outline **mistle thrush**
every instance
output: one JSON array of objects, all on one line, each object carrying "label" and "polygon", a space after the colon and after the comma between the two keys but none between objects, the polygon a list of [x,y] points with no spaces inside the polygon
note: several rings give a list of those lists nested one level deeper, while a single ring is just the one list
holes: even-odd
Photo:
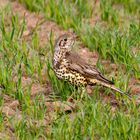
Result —
[{"label": "mistle thrush", "polygon": [[53,60],[53,68],[56,75],[59,79],[63,79],[66,81],[67,81],[73,85],[74,85],[78,87],[85,87],[88,85],[102,85],[102,86],[110,88],[122,94],[124,94],[131,98],[128,94],[115,87],[112,81],[110,81],[103,76],[97,69],[85,62],[85,60],[83,59],[77,54],[71,51],[75,41],[75,38],[72,36],[68,34],[63,34],[65,35],[61,35],[56,41],[55,44]]}]

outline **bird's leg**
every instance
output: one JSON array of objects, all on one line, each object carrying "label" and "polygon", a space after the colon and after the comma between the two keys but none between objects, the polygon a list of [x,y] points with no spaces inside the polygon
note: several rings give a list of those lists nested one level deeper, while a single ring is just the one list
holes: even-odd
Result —
[{"label": "bird's leg", "polygon": [[88,96],[86,89],[86,87],[80,87],[78,93],[80,93],[79,96],[80,94],[79,101],[81,101],[85,98],[86,100]]},{"label": "bird's leg", "polygon": [[87,87],[82,87],[81,90],[82,90],[81,95],[81,101],[83,98],[87,99],[91,99],[91,97],[89,93],[88,95]]},{"label": "bird's leg", "polygon": [[81,101],[84,97],[86,93],[86,91],[85,87],[82,87],[81,90],[81,95],[80,99]]},{"label": "bird's leg", "polygon": [[[73,102],[73,101],[75,98],[81,101],[85,96],[86,95],[86,91],[85,87],[78,87],[78,89],[73,88],[75,89],[74,90],[70,97],[67,99],[67,101],[72,102]],[[78,94],[77,95],[77,93],[78,93]]]}]

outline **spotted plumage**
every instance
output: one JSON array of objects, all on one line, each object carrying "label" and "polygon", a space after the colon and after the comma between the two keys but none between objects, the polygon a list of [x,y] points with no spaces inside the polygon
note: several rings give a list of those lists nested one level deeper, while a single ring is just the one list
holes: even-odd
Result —
[{"label": "spotted plumage", "polygon": [[88,85],[101,85],[112,89],[126,95],[130,98],[131,98],[129,95],[124,92],[114,86],[112,81],[107,80],[97,69],[85,62],[85,60],[83,59],[77,54],[71,51],[75,41],[75,39],[73,36],[66,34],[64,34],[57,39],[55,44],[53,60],[53,68],[56,75],[59,79],[64,79],[64,80],[69,82],[73,85],[78,86],[76,87],[81,87],[81,86],[85,87]]}]

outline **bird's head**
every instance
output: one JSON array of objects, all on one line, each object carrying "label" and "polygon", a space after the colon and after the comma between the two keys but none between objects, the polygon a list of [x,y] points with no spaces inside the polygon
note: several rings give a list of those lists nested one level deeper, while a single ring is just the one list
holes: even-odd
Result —
[{"label": "bird's head", "polygon": [[64,34],[62,35],[56,40],[55,47],[55,53],[57,51],[61,51],[61,50],[65,52],[70,52],[74,44],[75,40],[73,36],[68,34]]},{"label": "bird's head", "polygon": [[53,64],[54,69],[56,66],[57,68],[57,65],[67,56],[65,55],[71,51],[75,41],[75,37],[71,35],[68,34],[64,34],[62,35],[56,40],[54,48]]}]

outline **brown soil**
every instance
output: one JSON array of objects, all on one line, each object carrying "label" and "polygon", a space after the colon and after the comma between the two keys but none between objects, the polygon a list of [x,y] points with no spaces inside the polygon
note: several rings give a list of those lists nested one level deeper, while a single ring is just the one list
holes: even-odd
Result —
[{"label": "brown soil", "polygon": [[[18,14],[18,15],[21,20],[25,19],[27,27],[26,29],[23,33],[23,39],[28,42],[30,43],[31,39],[32,32],[36,26],[37,28],[37,33],[39,37],[40,42],[39,46],[42,47],[43,47],[46,45],[49,38],[49,35],[52,31],[55,39],[59,36],[64,33],[68,33],[68,31],[65,31],[54,23],[54,22],[44,20],[43,15],[35,13],[31,13],[27,10],[22,5],[15,1],[12,2],[7,0],[1,0],[0,3],[1,8],[7,5],[10,5],[12,9],[13,14]],[[5,113],[6,118],[14,117],[14,121],[19,120],[23,117],[21,117],[20,104],[18,101],[7,95],[2,95],[4,99],[4,102],[2,108],[0,108],[0,109],[4,115]],[[57,101],[53,102],[46,102],[47,109],[46,116],[43,122],[43,123],[46,127],[47,124],[51,122],[52,114],[51,116],[50,112],[53,112],[55,110],[59,110],[60,108],[64,108],[65,112],[67,110],[71,110],[71,109],[70,105],[66,105],[65,103],[61,103],[60,101]],[[46,101],[50,99],[49,98],[48,96],[51,91],[51,87],[49,83],[46,78],[46,80],[45,84],[42,85],[38,83],[34,83],[32,84],[31,93],[31,98],[33,98],[40,93],[45,95],[46,97]],[[14,136],[12,132],[13,131],[11,126],[7,120],[7,118],[5,121],[5,128],[7,133],[8,131],[8,134],[4,135],[5,132],[1,132],[0,135],[0,139],[2,136],[2,138],[6,137],[15,139],[14,138]],[[29,77],[25,76],[23,76],[22,79],[22,84],[23,88],[26,87],[27,84],[31,83],[31,79]]]}]

